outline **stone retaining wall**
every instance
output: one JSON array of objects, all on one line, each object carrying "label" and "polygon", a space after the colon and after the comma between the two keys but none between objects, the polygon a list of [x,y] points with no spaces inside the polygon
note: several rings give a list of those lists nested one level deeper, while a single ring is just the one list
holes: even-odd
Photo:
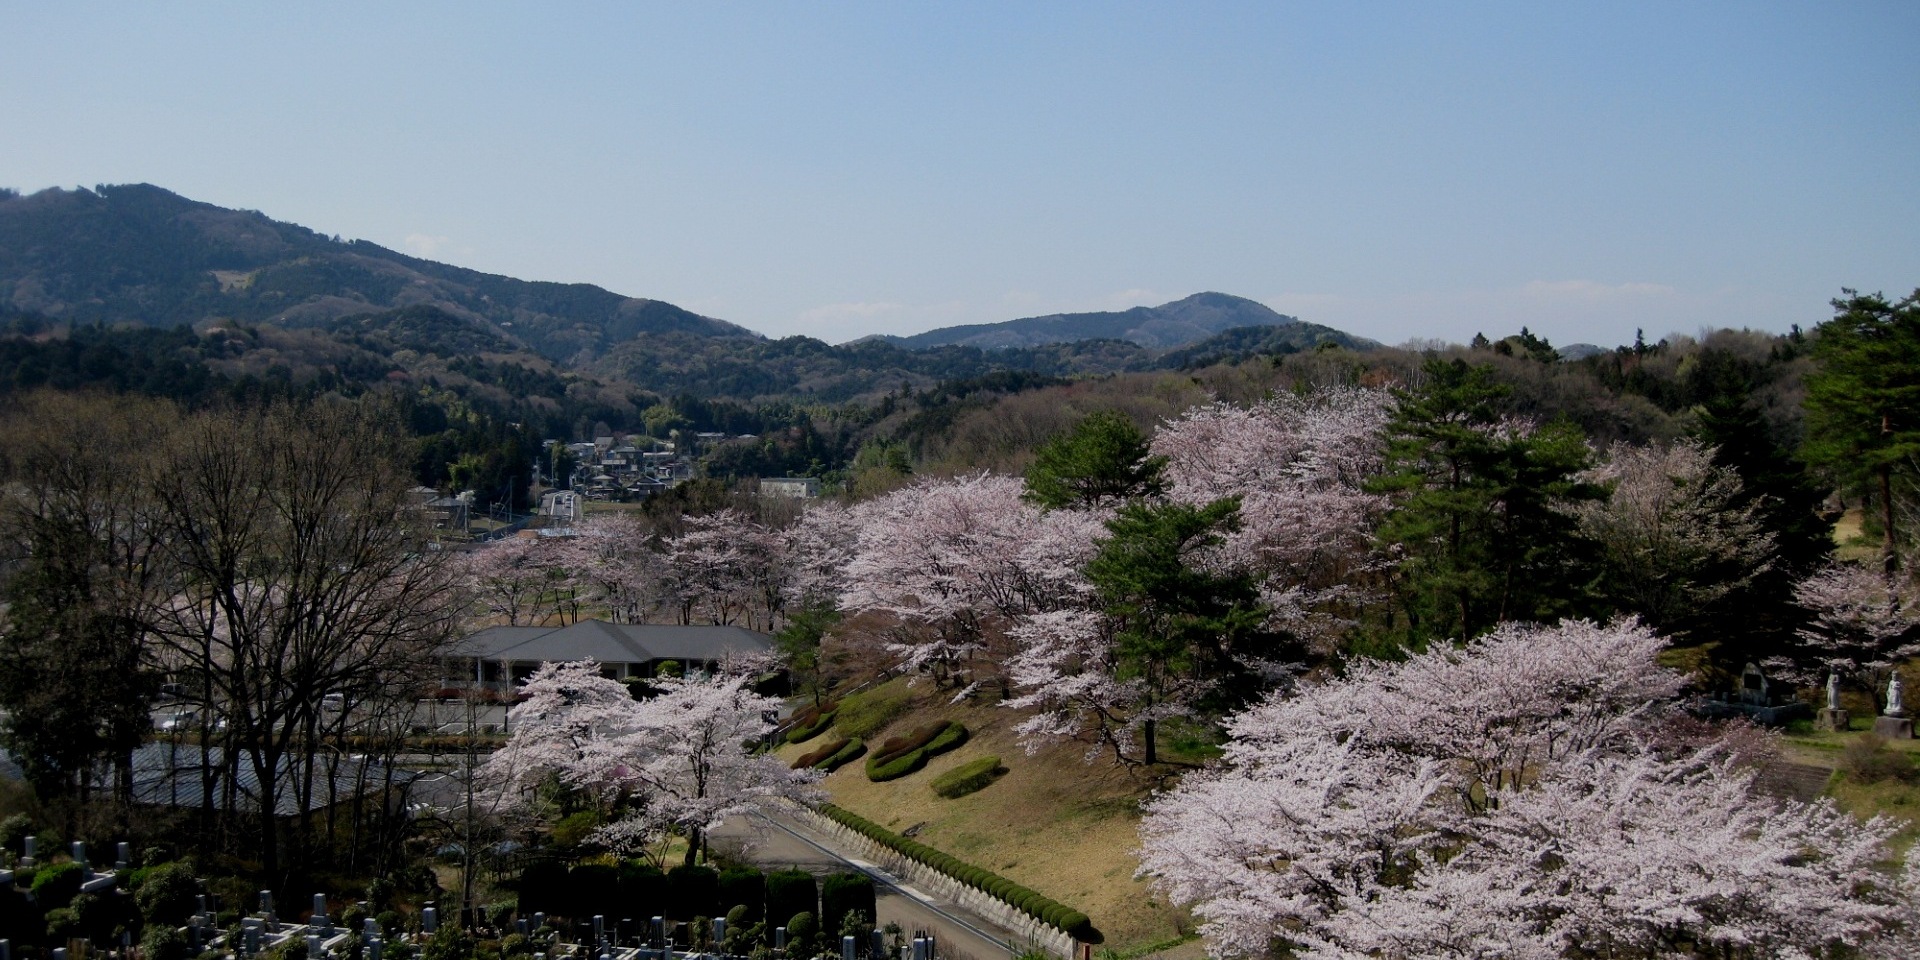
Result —
[{"label": "stone retaining wall", "polygon": [[1017,955],[1030,944],[1055,956],[1072,960],[1077,954],[1079,945],[1073,936],[1036,918],[1000,899],[907,857],[825,816],[804,808],[796,808],[796,814],[812,827],[861,858],[877,865],[904,881],[931,894],[958,904],[1014,932],[1016,940],[1012,946]]}]

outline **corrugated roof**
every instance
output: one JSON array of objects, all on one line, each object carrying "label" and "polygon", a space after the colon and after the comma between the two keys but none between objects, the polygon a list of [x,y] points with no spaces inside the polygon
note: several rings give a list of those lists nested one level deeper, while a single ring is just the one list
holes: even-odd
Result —
[{"label": "corrugated roof", "polygon": [[[133,751],[133,801],[139,804],[198,808],[202,801],[202,750],[197,744],[152,742]],[[309,809],[317,810],[352,797],[362,781],[375,788],[386,781],[389,769],[361,758],[345,758],[339,764],[332,779],[331,794],[325,781],[316,784]],[[250,758],[242,756],[233,774],[239,791],[234,804],[246,813],[259,810],[260,783]],[[301,811],[299,799],[290,788],[289,759],[283,758],[278,779],[281,784],[274,801],[276,815],[290,817]],[[225,792],[219,784],[223,752],[215,746],[208,751],[215,783],[215,802],[222,802]],[[394,784],[402,785],[421,775],[417,772],[395,769],[391,771]],[[97,778],[96,787],[111,788],[110,770]]]}]

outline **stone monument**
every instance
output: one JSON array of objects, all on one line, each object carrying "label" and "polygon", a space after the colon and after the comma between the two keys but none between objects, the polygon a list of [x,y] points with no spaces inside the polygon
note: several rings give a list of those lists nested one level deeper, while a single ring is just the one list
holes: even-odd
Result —
[{"label": "stone monument", "polygon": [[1875,719],[1874,732],[1881,737],[1891,740],[1913,739],[1913,721],[1904,705],[1904,684],[1899,672],[1895,672],[1888,683],[1886,706],[1881,715]]},{"label": "stone monument", "polygon": [[1837,670],[1830,670],[1826,685],[1826,703],[1816,719],[1816,730],[1842,732],[1850,728],[1850,714],[1841,707],[1839,681]]}]

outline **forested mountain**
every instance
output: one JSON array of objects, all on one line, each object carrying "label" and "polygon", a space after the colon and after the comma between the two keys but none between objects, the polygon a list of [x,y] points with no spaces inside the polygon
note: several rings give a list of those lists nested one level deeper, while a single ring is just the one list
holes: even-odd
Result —
[{"label": "forested mountain", "polygon": [[[946,327],[911,336],[880,338],[916,350],[948,345],[963,345],[987,348],[1012,348],[1081,340],[1118,339],[1155,349],[1183,347],[1239,327],[1281,327],[1298,323],[1297,318],[1281,315],[1257,302],[1221,293],[1204,292],[1154,307],[1136,307],[1125,311],[1060,314],[1023,318],[997,323]],[[1351,339],[1342,334],[1343,345],[1352,346]]]},{"label": "forested mountain", "polygon": [[339,318],[427,304],[492,331],[502,340],[560,362],[597,356],[612,345],[644,334],[689,333],[707,337],[758,339],[751,331],[658,301],[626,297],[591,285],[529,282],[410,257],[365,241],[343,241],[251,211],[235,211],[188,199],[149,184],[71,190],[52,189],[25,196],[0,191],[0,303],[66,323],[128,323],[167,327],[219,318],[287,327],[321,327]]},{"label": "forested mountain", "polygon": [[[1372,344],[1330,328],[1298,322],[1245,299],[1207,292],[1156,308],[1016,320],[981,328],[998,334],[954,337],[955,328],[900,340],[872,338],[837,346],[802,336],[772,341],[734,324],[700,316],[665,302],[622,296],[591,285],[522,281],[410,257],[364,241],[343,241],[251,211],[228,210],[144,184],[0,194],[0,321],[11,321],[11,335],[58,338],[85,326],[246,331],[219,337],[211,380],[278,379],[288,388],[324,390],[397,378],[459,384],[452,360],[541,371],[550,379],[533,392],[511,395],[533,382],[518,374],[501,383],[498,402],[510,406],[547,398],[549,415],[569,423],[582,395],[617,394],[616,409],[631,392],[747,401],[794,400],[836,403],[1005,371],[1069,376],[1179,368],[1266,353],[1286,353],[1327,343],[1364,349]],[[5,370],[17,384],[103,382],[170,396],[207,389],[207,384],[180,385],[185,353],[168,353],[160,383],[150,367],[155,343],[203,354],[195,337],[85,336],[93,360],[82,362],[80,346],[10,345]],[[125,367],[99,361],[113,351],[143,359]]]}]

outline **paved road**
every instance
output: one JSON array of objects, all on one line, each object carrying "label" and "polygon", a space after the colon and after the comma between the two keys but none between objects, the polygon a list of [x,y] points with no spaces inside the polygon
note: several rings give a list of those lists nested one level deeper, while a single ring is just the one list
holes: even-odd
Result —
[{"label": "paved road", "polygon": [[910,939],[918,931],[931,931],[936,937],[938,960],[1000,960],[1021,952],[1009,946],[1015,942],[1013,933],[958,905],[944,902],[899,880],[875,864],[862,861],[836,848],[832,840],[796,818],[776,813],[762,817],[736,819],[712,833],[710,842],[764,868],[796,867],[820,875],[857,869],[874,877],[877,897],[878,924],[899,923]]}]

